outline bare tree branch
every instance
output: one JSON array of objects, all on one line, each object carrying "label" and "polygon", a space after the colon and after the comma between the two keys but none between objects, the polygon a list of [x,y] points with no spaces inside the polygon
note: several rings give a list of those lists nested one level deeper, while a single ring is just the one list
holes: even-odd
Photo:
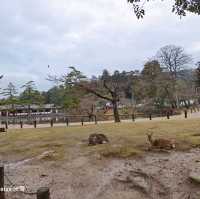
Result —
[{"label": "bare tree branch", "polygon": [[92,94],[96,95],[96,96],[109,101],[112,101],[112,98],[107,97],[99,93],[93,89],[90,88],[82,84],[78,84],[78,86],[84,89],[88,92],[92,93]]}]

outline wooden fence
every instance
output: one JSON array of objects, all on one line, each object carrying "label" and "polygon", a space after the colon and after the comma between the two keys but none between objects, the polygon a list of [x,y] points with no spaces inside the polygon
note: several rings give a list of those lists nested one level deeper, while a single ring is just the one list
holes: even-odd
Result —
[{"label": "wooden fence", "polygon": [[[67,115],[63,113],[53,113],[49,114],[42,114],[38,115],[30,114],[32,115],[14,116],[0,116],[0,120],[1,124],[5,127],[3,128],[8,129],[10,124],[15,125],[19,125],[20,129],[24,127],[24,124],[33,125],[34,129],[35,127],[36,129],[38,124],[49,124],[50,127],[53,127],[55,123],[65,123],[67,127],[68,126],[72,123],[77,122],[81,124],[83,126],[85,122],[90,122],[96,124],[101,121],[109,121],[114,120],[114,116],[112,114],[108,115],[104,115],[104,117],[96,115],[91,116],[85,115]],[[165,117],[169,120],[173,113],[169,111],[165,111],[167,112],[159,114],[148,113],[124,114],[120,114],[120,119],[123,120],[130,120],[135,121],[140,118],[145,118],[151,120],[156,117]],[[193,113],[199,111],[199,107],[195,109],[188,110],[184,110],[184,117],[188,119],[188,112]],[[1,133],[5,129],[0,128]]]}]

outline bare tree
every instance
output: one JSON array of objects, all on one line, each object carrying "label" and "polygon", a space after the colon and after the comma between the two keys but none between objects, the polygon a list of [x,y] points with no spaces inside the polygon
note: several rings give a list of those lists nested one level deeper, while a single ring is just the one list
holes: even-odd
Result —
[{"label": "bare tree", "polygon": [[170,74],[173,79],[177,79],[178,72],[179,72],[184,69],[185,69],[186,65],[190,63],[192,59],[191,56],[185,53],[183,48],[179,46],[172,45],[168,45],[162,48],[161,48],[157,54],[159,60],[162,65]]},{"label": "bare tree", "polygon": [[54,76],[50,76],[49,75],[48,80],[58,82],[62,82],[66,87],[71,88],[75,87],[85,91],[94,95],[111,103],[113,107],[113,110],[115,122],[120,122],[120,118],[118,108],[118,101],[119,103],[121,97],[124,93],[125,89],[127,86],[127,84],[131,82],[132,73],[120,73],[119,71],[115,71],[111,76],[107,70],[104,70],[103,74],[97,79],[95,80],[88,80],[81,72],[77,70],[73,67],[69,67],[71,70],[71,72],[58,78]]},{"label": "bare tree", "polygon": [[108,101],[111,102],[112,106],[113,106],[113,110],[115,122],[120,122],[120,118],[118,108],[118,103],[120,99],[119,92],[119,86],[116,81],[115,83],[113,80],[109,79],[109,81],[104,79],[101,79],[103,80],[95,83],[94,82],[80,83],[79,86],[84,89],[89,93],[93,94],[100,98]]},{"label": "bare tree", "polygon": [[179,101],[177,93],[177,83],[178,77],[181,71],[185,69],[187,65],[188,64],[192,61],[192,57],[184,52],[184,50],[182,47],[173,45],[167,45],[159,50],[157,54],[157,56],[160,62],[163,67],[163,70],[169,73],[171,82],[173,84],[174,94],[175,92],[176,104],[178,108],[179,106]]},{"label": "bare tree", "polygon": [[110,102],[112,105],[114,117],[115,122],[120,122],[120,118],[118,108],[118,104],[120,101],[125,95],[125,91],[132,83],[134,73],[133,71],[129,72],[125,72],[125,71],[122,72],[116,71],[112,74],[111,74],[106,70],[104,70],[102,75],[100,76],[98,80],[95,81],[95,80],[88,82],[84,84],[82,83],[78,85],[88,92],[95,95],[100,98]]},{"label": "bare tree", "polygon": [[81,100],[80,101],[80,105],[79,103],[81,113],[83,114],[87,114],[90,122],[96,114],[96,110],[97,98],[95,95],[87,94],[88,95],[83,96]]}]

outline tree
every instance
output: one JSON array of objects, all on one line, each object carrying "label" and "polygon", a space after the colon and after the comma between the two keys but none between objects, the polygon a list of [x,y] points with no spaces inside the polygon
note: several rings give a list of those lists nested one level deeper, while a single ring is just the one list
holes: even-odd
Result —
[{"label": "tree", "polygon": [[[68,67],[72,70],[67,74],[65,74],[60,77],[54,76],[49,75],[47,79],[47,80],[56,82],[57,83],[61,83],[63,84],[58,87],[54,87],[54,88],[49,90],[50,98],[54,100],[51,102],[56,102],[55,104],[62,106],[67,112],[75,110],[77,112],[81,111],[80,110],[80,99],[84,96],[85,92],[85,91],[78,86],[77,86],[79,82],[84,80],[86,78],[82,73],[71,66],[72,67]],[[56,93],[56,96],[55,96],[51,94]]]},{"label": "tree", "polygon": [[26,83],[20,88],[24,88],[24,91],[20,94],[19,98],[22,104],[27,104],[28,106],[28,112],[30,116],[31,108],[31,104],[39,104],[39,105],[43,103],[44,99],[40,92],[36,90],[35,86],[35,82],[34,81],[30,81]]},{"label": "tree", "polygon": [[179,46],[172,45],[168,45],[163,47],[158,51],[157,56],[160,62],[164,68],[162,68],[169,72],[172,78],[173,79],[177,79],[178,75],[178,73],[186,67],[191,61],[192,60],[191,56],[185,53],[183,48]]},{"label": "tree", "polygon": [[59,106],[65,109],[65,111],[67,111],[78,108],[79,104],[79,100],[77,96],[76,98],[75,91],[72,92],[72,89],[66,88],[62,85],[58,86],[55,86],[47,91],[48,92],[43,92],[42,94],[44,98],[45,103],[52,104]]},{"label": "tree", "polygon": [[196,87],[200,88],[200,62],[197,62],[196,66],[197,64],[197,67],[195,71],[195,76],[196,78],[195,79]]},{"label": "tree", "polygon": [[[200,1],[198,0],[173,0],[174,2],[174,4],[172,8],[172,12],[175,12],[177,15],[182,16],[186,16],[186,12],[189,12],[200,15]],[[147,2],[154,1],[152,0],[126,0],[131,4],[132,4],[134,11],[138,19],[139,18],[143,18],[145,14],[144,4]]]},{"label": "tree", "polygon": [[115,79],[111,76],[104,78],[103,75],[101,81],[96,82],[92,82],[85,84],[79,84],[79,86],[86,90],[86,91],[95,95],[98,97],[111,102],[112,106],[113,106],[113,110],[115,122],[120,122],[120,119],[118,109],[119,95],[119,89],[118,84]]},{"label": "tree", "polygon": [[107,101],[111,102],[112,106],[113,106],[113,110],[115,122],[120,122],[120,119],[118,109],[118,103],[120,99],[120,98],[124,93],[125,88],[127,85],[130,75],[122,75],[119,71],[115,71],[111,76],[107,70],[104,70],[102,75],[97,79],[89,80],[79,71],[74,68],[76,67],[70,67],[71,71],[67,74],[60,77],[61,78],[52,77],[47,78],[50,80],[58,81],[62,82],[67,88],[75,89],[73,90],[79,89],[79,91],[85,91]]},{"label": "tree", "polygon": [[192,59],[191,56],[185,53],[183,48],[178,46],[172,45],[167,45],[159,50],[157,54],[157,56],[165,72],[169,73],[170,77],[171,84],[173,85],[173,89],[175,96],[176,101],[176,105],[179,109],[179,101],[177,93],[178,88],[177,87],[177,81],[180,74],[181,76],[181,71],[185,69],[187,65],[188,64],[190,63]]},{"label": "tree", "polygon": [[96,96],[91,94],[87,94],[81,98],[80,103],[80,110],[82,114],[86,114],[88,117],[90,122],[92,119],[96,114],[96,109],[97,101],[98,101]]},{"label": "tree", "polygon": [[144,82],[145,90],[146,90],[145,93],[148,99],[153,99],[153,102],[157,95],[158,88],[159,86],[160,78],[162,70],[160,66],[160,64],[157,60],[153,60],[145,63],[144,67],[141,73],[142,78]]},{"label": "tree", "polygon": [[[148,111],[159,111],[159,112],[166,108],[169,105],[174,106],[171,94],[172,94],[171,89],[171,85],[168,73],[164,72],[158,60],[150,60],[145,63],[144,68],[141,73],[140,79],[139,92],[143,91],[142,92],[143,98],[143,103],[147,104],[146,105],[145,110]],[[139,96],[142,93],[138,93]]]},{"label": "tree", "polygon": [[63,101],[65,97],[65,90],[64,86],[54,86],[54,87],[50,89],[46,92],[43,92],[42,94],[44,98],[45,103],[48,104],[53,104],[59,106],[63,105]]},{"label": "tree", "polygon": [[3,89],[2,95],[3,94],[4,96],[8,96],[8,98],[14,98],[17,93],[17,91],[13,83],[11,82],[10,81],[7,87],[8,88]]},{"label": "tree", "polygon": [[17,97],[16,96],[17,92],[16,88],[12,82],[9,82],[8,86],[6,87],[8,88],[3,89],[3,92],[1,92],[2,95],[6,97],[7,97],[6,102],[7,104],[11,104],[12,108],[12,110],[13,112],[15,108],[14,105],[15,105],[17,101]]},{"label": "tree", "polygon": [[141,73],[145,79],[147,79],[151,81],[155,80],[160,74],[162,71],[160,64],[157,60],[153,60],[146,62],[143,69]]},{"label": "tree", "polygon": [[118,108],[118,104],[121,98],[125,96],[125,91],[127,87],[129,87],[132,82],[132,72],[128,73],[120,73],[119,71],[115,71],[113,74],[109,74],[109,72],[105,70],[104,69],[102,76],[96,81],[92,81],[80,84],[79,86],[86,90],[87,92],[91,93],[100,98],[110,102],[112,105],[115,122],[120,122],[120,120]]}]

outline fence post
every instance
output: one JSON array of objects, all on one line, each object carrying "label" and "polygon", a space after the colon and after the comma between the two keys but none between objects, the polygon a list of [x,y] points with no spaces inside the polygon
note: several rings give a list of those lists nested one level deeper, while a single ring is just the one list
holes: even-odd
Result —
[{"label": "fence post", "polygon": [[8,122],[6,120],[5,124],[5,128],[8,129]]},{"label": "fence post", "polygon": [[83,127],[84,124],[84,120],[85,119],[81,118],[81,123]]},{"label": "fence post", "polygon": [[186,119],[187,117],[187,110],[184,111],[185,117]]},{"label": "fence post", "polygon": [[135,116],[136,115],[132,114],[132,121],[135,121]]},{"label": "fence post", "polygon": [[94,118],[95,120],[95,124],[99,123],[97,121],[97,116],[95,114]]},{"label": "fence post", "polygon": [[20,128],[23,128],[23,121],[20,121]]},{"label": "fence post", "polygon": [[4,189],[4,166],[2,165],[0,165],[0,190],[1,188],[0,193],[0,199],[5,199],[5,193],[3,189]]},{"label": "fence post", "polygon": [[38,127],[37,126],[37,121],[35,119],[34,124],[34,128]]},{"label": "fence post", "polygon": [[37,192],[37,199],[50,199],[50,195],[49,188],[47,187],[42,187],[38,189]]},{"label": "fence post", "polygon": [[168,110],[167,113],[167,119],[170,119],[170,115]]},{"label": "fence post", "polygon": [[53,126],[53,119],[51,119],[50,124],[52,128]]},{"label": "fence post", "polygon": [[150,120],[152,120],[152,114],[150,114],[149,117]]},{"label": "fence post", "polygon": [[70,119],[66,118],[66,125],[69,126],[69,120]]}]

